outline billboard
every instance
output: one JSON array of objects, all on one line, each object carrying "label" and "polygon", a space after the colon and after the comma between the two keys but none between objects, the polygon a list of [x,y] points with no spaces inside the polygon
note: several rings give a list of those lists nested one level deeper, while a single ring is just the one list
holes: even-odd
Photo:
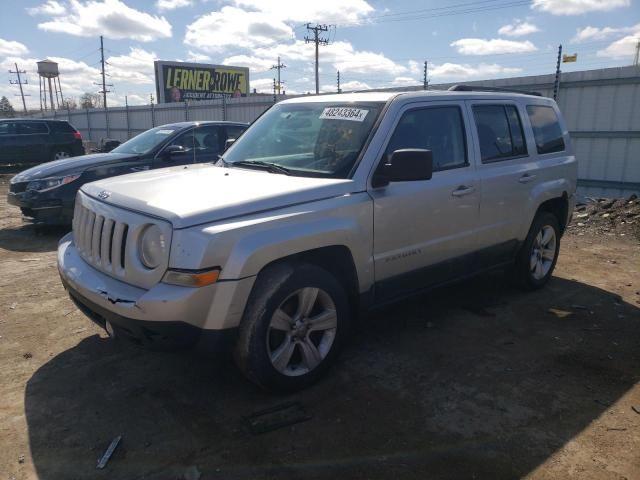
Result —
[{"label": "billboard", "polygon": [[156,88],[158,103],[164,103],[214,99],[224,97],[245,97],[249,92],[249,68],[243,67],[179,62],[171,61],[154,61]]}]

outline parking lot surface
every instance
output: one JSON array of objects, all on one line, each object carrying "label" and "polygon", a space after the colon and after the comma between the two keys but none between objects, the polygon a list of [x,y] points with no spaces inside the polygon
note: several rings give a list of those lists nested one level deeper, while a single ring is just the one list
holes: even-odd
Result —
[{"label": "parking lot surface", "polygon": [[[361,320],[345,353],[323,381],[306,391],[286,396],[266,395],[244,380],[227,357],[142,351],[113,341],[77,311],[60,284],[55,263],[56,244],[64,230],[41,231],[22,223],[19,211],[5,204],[9,176],[0,176],[0,454],[0,479],[206,479],[427,478],[640,479],[640,241],[634,234],[606,228],[591,229],[584,219],[565,235],[555,277],[544,291],[522,294],[498,274],[442,289],[371,315]],[[254,412],[295,401],[309,419],[265,434],[252,434],[245,419]],[[123,438],[104,470],[96,470],[96,462],[116,436]]]}]

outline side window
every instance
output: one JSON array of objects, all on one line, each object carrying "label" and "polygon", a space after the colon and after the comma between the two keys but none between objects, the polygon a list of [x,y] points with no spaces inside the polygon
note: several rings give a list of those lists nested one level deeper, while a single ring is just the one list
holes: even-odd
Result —
[{"label": "side window", "polygon": [[195,134],[197,152],[204,152],[209,153],[212,155],[217,155],[221,153],[225,139],[223,135],[222,127],[218,126],[204,126],[196,129]]},{"label": "side window", "polygon": [[49,131],[45,123],[37,122],[26,122],[20,123],[18,125],[17,133],[22,135],[33,134],[48,134]]},{"label": "side window", "polygon": [[234,126],[227,126],[226,129],[226,137],[225,141],[229,138],[237,139],[246,129],[246,127]]},{"label": "side window", "polygon": [[171,142],[170,145],[178,145],[183,147],[185,151],[190,151],[194,149],[199,147],[199,144],[196,139],[194,135],[194,130],[189,131],[184,133],[180,135]]},{"label": "side window", "polygon": [[538,153],[543,154],[563,151],[565,146],[561,128],[555,110],[549,106],[538,106],[528,105],[527,110],[533,131]]},{"label": "side window", "polygon": [[525,155],[527,151],[520,117],[515,106],[511,105],[482,105],[473,107],[474,117],[477,129],[482,161],[484,163],[502,160]]},{"label": "side window", "polygon": [[434,171],[449,169],[468,165],[466,148],[465,133],[462,115],[460,108],[455,106],[449,107],[433,107],[411,110],[403,114],[390,140],[386,150],[386,155],[390,155],[394,151],[400,149],[415,148],[432,150]]},{"label": "side window", "polygon": [[7,135],[15,133],[15,124],[11,122],[0,122],[0,135]]}]

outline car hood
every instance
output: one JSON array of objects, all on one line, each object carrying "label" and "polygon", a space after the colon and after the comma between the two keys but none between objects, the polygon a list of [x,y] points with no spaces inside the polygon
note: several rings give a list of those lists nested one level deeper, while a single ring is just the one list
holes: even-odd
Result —
[{"label": "car hood", "polygon": [[41,164],[19,173],[11,180],[14,182],[20,182],[52,177],[56,177],[81,172],[89,168],[122,161],[131,158],[135,158],[134,155],[110,152],[112,153],[101,153],[85,155],[57,160]]},{"label": "car hood", "polygon": [[221,220],[347,194],[353,191],[354,181],[346,179],[314,178],[292,176],[234,167],[228,168],[215,166],[211,164],[200,164],[187,166],[173,167],[110,178],[86,184],[82,188],[83,192],[104,202],[168,220],[177,229]]}]

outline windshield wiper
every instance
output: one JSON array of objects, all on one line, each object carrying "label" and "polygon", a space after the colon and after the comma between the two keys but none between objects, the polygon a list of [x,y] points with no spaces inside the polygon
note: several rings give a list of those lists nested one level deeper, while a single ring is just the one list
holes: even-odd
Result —
[{"label": "windshield wiper", "polygon": [[291,170],[278,164],[269,162],[254,160],[242,160],[244,161],[224,162],[228,165],[248,166],[249,167],[254,166],[263,167],[268,171],[272,173],[279,173],[287,175],[291,175]]}]

